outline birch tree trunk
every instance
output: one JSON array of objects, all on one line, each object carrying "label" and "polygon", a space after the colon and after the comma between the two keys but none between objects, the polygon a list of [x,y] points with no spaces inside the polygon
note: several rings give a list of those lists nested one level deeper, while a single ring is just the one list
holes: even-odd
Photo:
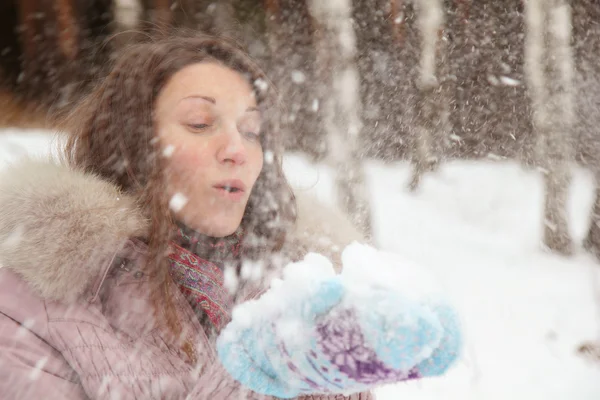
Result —
[{"label": "birch tree trunk", "polygon": [[544,242],[547,247],[562,254],[572,254],[572,241],[570,235],[566,206],[571,175],[570,164],[574,157],[571,136],[574,118],[573,107],[573,59],[570,41],[571,37],[571,12],[566,0],[527,0],[526,7],[527,33],[525,47],[525,73],[533,110],[533,127],[537,142],[538,158],[544,174],[545,192],[544,217]]},{"label": "birch tree trunk", "polygon": [[309,0],[310,11],[315,23],[315,36],[318,71],[322,103],[324,108],[324,123],[328,141],[328,158],[335,170],[337,191],[342,208],[349,214],[355,224],[364,232],[367,237],[371,236],[370,210],[368,205],[362,165],[357,147],[361,128],[359,78],[355,64],[356,40],[351,21],[352,5],[350,0],[327,1],[317,0]]},{"label": "birch tree trunk", "polygon": [[440,131],[446,128],[448,123],[448,114],[444,111],[442,87],[440,83],[438,67],[441,57],[442,46],[440,40],[444,19],[442,0],[416,0],[417,12],[417,23],[420,34],[420,45],[419,76],[417,83],[416,117],[414,131],[411,131],[411,150],[413,169],[411,181],[408,187],[412,190],[416,190],[424,173],[436,168],[438,161],[436,153],[434,140],[441,139]]}]

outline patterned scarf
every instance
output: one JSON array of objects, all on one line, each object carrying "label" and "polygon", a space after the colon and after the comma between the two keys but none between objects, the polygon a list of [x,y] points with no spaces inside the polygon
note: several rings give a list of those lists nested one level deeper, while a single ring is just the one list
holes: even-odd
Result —
[{"label": "patterned scarf", "polygon": [[224,266],[226,262],[235,260],[239,254],[241,239],[243,235],[241,231],[223,239],[217,239],[205,236],[182,226],[178,229],[178,234],[172,244],[174,251],[169,257],[171,277],[190,304],[203,325],[207,318],[217,332],[230,320],[233,305],[231,296],[224,285]]}]

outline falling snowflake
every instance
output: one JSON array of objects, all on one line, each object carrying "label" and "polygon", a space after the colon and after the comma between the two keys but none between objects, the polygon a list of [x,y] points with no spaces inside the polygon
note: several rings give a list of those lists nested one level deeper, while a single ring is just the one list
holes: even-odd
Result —
[{"label": "falling snowflake", "polygon": [[265,163],[270,164],[272,164],[274,160],[274,155],[272,151],[266,151],[264,154],[264,159]]},{"label": "falling snowflake", "polygon": [[169,202],[169,208],[175,212],[178,212],[183,209],[183,207],[187,204],[188,200],[188,198],[184,195],[182,193],[178,192],[172,196]]},{"label": "falling snowflake", "polygon": [[175,146],[173,145],[167,145],[163,150],[163,156],[167,158],[171,157],[173,154],[175,150]]},{"label": "falling snowflake", "polygon": [[505,85],[508,86],[518,86],[522,83],[519,80],[505,76],[501,76],[500,78],[500,82]]},{"label": "falling snowflake", "polygon": [[38,380],[42,371],[44,367],[48,361],[48,357],[44,357],[44,358],[39,359],[36,363],[35,367],[30,371],[29,375],[29,379],[33,381]]},{"label": "falling snowflake", "polygon": [[295,70],[291,72],[292,81],[295,83],[300,84],[305,82],[306,81],[306,77],[304,73],[300,71],[296,70]]},{"label": "falling snowflake", "polygon": [[267,90],[269,85],[268,84],[265,80],[261,79],[256,79],[254,82],[255,87],[259,90],[259,91],[264,92]]}]

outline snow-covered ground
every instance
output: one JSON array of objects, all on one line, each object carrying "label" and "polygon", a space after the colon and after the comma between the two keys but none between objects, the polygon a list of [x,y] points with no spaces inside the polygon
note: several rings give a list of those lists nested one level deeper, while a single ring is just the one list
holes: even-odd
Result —
[{"label": "snow-covered ground", "polygon": [[[418,193],[410,193],[405,189],[409,178],[409,167],[403,163],[388,165],[372,162],[366,168],[373,208],[376,239],[380,248],[395,252],[434,272],[446,289],[464,318],[467,347],[462,361],[444,377],[382,388],[378,392],[378,400],[472,399],[493,400],[596,400],[600,398],[600,366],[591,365],[576,354],[576,347],[584,340],[600,337],[600,312],[594,300],[594,283],[600,276],[600,265],[580,249],[575,257],[565,258],[545,252],[540,243],[541,227],[542,186],[539,175],[512,163],[454,162],[443,167],[439,173],[427,177]],[[310,165],[302,156],[288,155],[285,170],[293,184],[300,190],[312,191],[325,201],[333,201],[334,195],[331,172],[327,167]],[[592,179],[586,172],[576,170],[569,207],[573,234],[579,242],[584,235],[592,199]],[[26,134],[14,131],[0,132],[0,164],[30,153],[45,153],[49,147],[47,137],[41,132]]]},{"label": "snow-covered ground", "polygon": [[[436,399],[529,400],[600,399],[600,369],[582,360],[574,351],[581,341],[600,336],[600,321],[594,298],[594,280],[600,284],[600,265],[581,250],[573,258],[565,258],[548,253],[541,246],[542,183],[538,173],[524,170],[514,163],[468,162],[449,163],[437,174],[426,177],[419,192],[414,194],[406,190],[410,169],[403,163],[388,165],[369,163],[366,170],[373,208],[376,239],[380,248],[399,253],[424,267],[433,270],[455,302],[464,319],[467,347],[462,361],[444,377],[385,388],[378,391],[379,400],[406,399],[415,400]],[[332,199],[332,173],[327,168],[308,165],[301,156],[287,158],[286,170],[295,186],[313,191],[324,200]],[[579,169],[575,175],[569,207],[573,234],[579,242],[585,234],[592,200],[592,178]]]}]

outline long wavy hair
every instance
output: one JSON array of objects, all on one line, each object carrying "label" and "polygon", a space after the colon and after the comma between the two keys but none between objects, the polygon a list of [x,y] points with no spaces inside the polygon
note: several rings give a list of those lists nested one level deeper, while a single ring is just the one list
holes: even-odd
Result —
[{"label": "long wavy hair", "polygon": [[[167,264],[168,249],[176,224],[170,211],[165,170],[166,166],[154,120],[155,101],[164,86],[175,73],[191,64],[214,61],[233,69],[246,77],[252,86],[264,120],[260,137],[265,159],[264,165],[250,196],[241,225],[245,234],[240,245],[238,276],[242,259],[258,259],[281,249],[286,237],[286,233],[295,220],[296,210],[292,192],[283,174],[281,164],[283,151],[281,138],[277,130],[276,91],[261,70],[236,44],[226,39],[206,36],[177,35],[155,39],[128,47],[116,58],[110,71],[85,100],[68,115],[61,127],[69,136],[64,153],[65,160],[73,167],[99,176],[119,186],[123,192],[134,196],[150,222],[150,233],[146,240],[148,244],[147,268],[164,290],[157,290],[155,305],[157,315],[165,318],[174,334],[179,334],[181,329],[169,291],[171,287]],[[190,349],[184,349],[189,356]]]}]

